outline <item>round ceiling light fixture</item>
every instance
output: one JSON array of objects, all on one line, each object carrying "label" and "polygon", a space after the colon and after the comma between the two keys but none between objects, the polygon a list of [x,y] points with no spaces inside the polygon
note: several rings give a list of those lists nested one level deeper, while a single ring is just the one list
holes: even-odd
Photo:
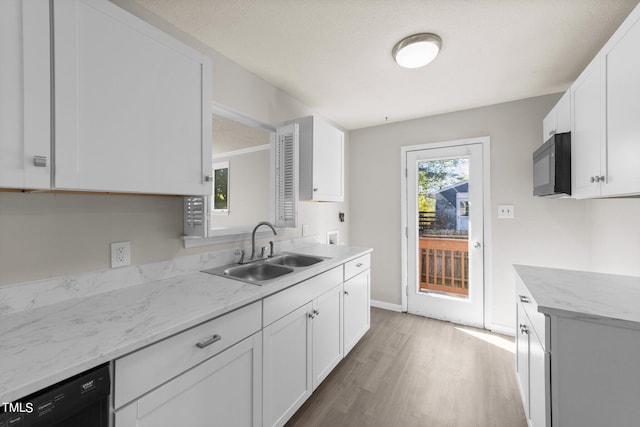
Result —
[{"label": "round ceiling light fixture", "polygon": [[399,65],[406,68],[418,68],[424,66],[433,61],[441,49],[442,41],[440,37],[431,33],[422,33],[409,36],[398,42],[394,47],[392,51],[392,56]]}]

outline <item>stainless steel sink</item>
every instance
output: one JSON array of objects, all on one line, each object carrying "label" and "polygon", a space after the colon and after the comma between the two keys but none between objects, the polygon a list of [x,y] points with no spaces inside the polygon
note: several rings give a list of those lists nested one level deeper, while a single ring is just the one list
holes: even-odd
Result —
[{"label": "stainless steel sink", "polygon": [[293,268],[280,265],[263,262],[257,262],[255,263],[230,266],[215,269],[207,270],[204,272],[223,276],[227,276],[250,282],[261,282],[273,279],[292,272]]},{"label": "stainless steel sink", "polygon": [[273,265],[281,265],[291,267],[307,267],[318,263],[324,260],[324,258],[313,256],[297,254],[283,254],[267,260],[266,262]]},{"label": "stainless steel sink", "polygon": [[300,270],[318,263],[328,258],[291,253],[282,253],[271,258],[267,258],[243,264],[233,264],[201,271],[206,273],[238,280],[257,285],[263,285],[268,281],[290,273],[296,270]]}]

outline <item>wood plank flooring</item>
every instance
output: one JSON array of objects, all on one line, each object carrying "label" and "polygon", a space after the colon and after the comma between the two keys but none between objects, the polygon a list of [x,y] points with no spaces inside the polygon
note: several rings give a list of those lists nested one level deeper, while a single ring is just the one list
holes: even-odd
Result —
[{"label": "wood plank flooring", "polygon": [[527,427],[514,374],[514,353],[478,337],[486,337],[514,350],[513,339],[485,331],[412,315],[371,308],[371,329],[360,342],[324,381],[286,426],[379,427],[399,426],[454,427]]}]

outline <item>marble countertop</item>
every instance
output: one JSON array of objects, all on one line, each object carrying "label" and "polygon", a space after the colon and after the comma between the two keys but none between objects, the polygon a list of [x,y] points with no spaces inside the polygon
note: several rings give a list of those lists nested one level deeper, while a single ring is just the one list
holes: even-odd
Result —
[{"label": "marble countertop", "polygon": [[371,251],[366,248],[326,245],[316,245],[295,249],[296,253],[322,256],[330,259],[273,280],[262,286],[258,286],[193,270],[177,276],[124,287],[80,298],[72,298],[52,304],[0,316],[0,402],[10,402],[105,362],[112,360],[162,339],[265,297]]},{"label": "marble countertop", "polygon": [[607,274],[519,265],[514,265],[515,270],[533,296],[539,312],[556,316],[576,318],[638,329],[640,329],[640,277]]}]

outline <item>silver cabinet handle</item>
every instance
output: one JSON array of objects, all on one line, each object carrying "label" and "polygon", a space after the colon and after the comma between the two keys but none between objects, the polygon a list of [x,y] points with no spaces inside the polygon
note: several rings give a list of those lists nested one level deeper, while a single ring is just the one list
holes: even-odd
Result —
[{"label": "silver cabinet handle", "polygon": [[531,302],[530,301],[527,296],[521,295],[519,295],[519,298],[520,302],[527,303]]},{"label": "silver cabinet handle", "polygon": [[350,295],[348,291],[346,290],[344,290],[344,295]]},{"label": "silver cabinet handle", "polygon": [[315,192],[319,191],[318,190],[317,186],[316,188],[313,188],[314,193]]},{"label": "silver cabinet handle", "polygon": [[219,334],[215,334],[210,338],[202,342],[199,342],[195,345],[199,348],[202,349],[212,344],[221,340],[222,338]]},{"label": "silver cabinet handle", "polygon": [[34,166],[39,167],[46,167],[47,165],[47,157],[45,156],[34,156],[33,160]]},{"label": "silver cabinet handle", "polygon": [[599,177],[601,182],[604,182],[605,180],[605,176],[601,176]]},{"label": "silver cabinet handle", "polygon": [[308,313],[308,318],[313,319],[315,318],[315,315],[312,313]]},{"label": "silver cabinet handle", "polygon": [[356,266],[357,267],[359,268],[363,266],[363,263],[357,263]]},{"label": "silver cabinet handle", "polygon": [[319,310],[314,309],[313,312],[315,316],[319,315],[320,314]]},{"label": "silver cabinet handle", "polygon": [[205,181],[208,182],[213,182],[213,177],[214,179],[213,175],[209,175],[205,176]]},{"label": "silver cabinet handle", "polygon": [[477,241],[476,240],[473,244],[473,247],[477,249],[479,249],[481,247],[481,243]]},{"label": "silver cabinet handle", "polygon": [[520,324],[520,332],[523,334],[528,335],[529,331],[526,325],[522,324]]},{"label": "silver cabinet handle", "polygon": [[591,183],[595,183],[596,181],[595,182],[595,178],[593,175],[591,178],[590,176],[590,181]]}]

